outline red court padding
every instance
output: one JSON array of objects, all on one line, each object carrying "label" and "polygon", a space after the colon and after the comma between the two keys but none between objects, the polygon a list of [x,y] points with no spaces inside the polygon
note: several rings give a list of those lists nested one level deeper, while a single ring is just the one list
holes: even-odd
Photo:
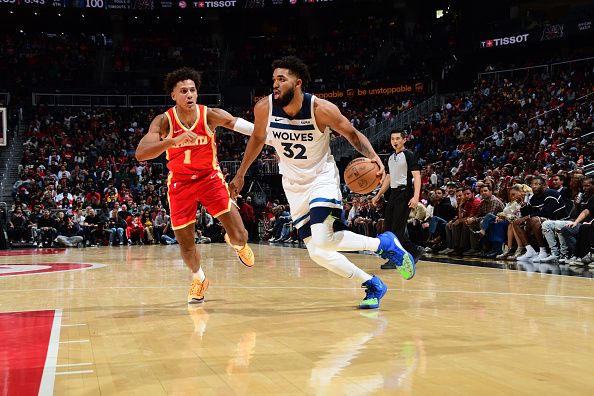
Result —
[{"label": "red court padding", "polygon": [[54,310],[0,313],[0,396],[21,396],[38,395],[48,349],[49,341],[55,314]]}]

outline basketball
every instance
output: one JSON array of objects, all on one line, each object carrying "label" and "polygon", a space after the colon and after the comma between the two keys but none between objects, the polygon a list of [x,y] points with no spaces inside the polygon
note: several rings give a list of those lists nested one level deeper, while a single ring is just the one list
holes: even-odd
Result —
[{"label": "basketball", "polygon": [[365,194],[372,191],[379,186],[381,179],[377,174],[379,167],[376,163],[369,159],[364,157],[353,159],[345,168],[344,175],[345,182],[352,192],[360,194]]}]

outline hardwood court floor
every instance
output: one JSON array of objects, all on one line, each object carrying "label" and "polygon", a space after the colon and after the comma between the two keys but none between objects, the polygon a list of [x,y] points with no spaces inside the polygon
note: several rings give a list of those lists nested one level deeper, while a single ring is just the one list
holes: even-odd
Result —
[{"label": "hardwood court floor", "polygon": [[[190,278],[175,246],[161,246],[71,249],[56,254],[0,257],[0,271],[13,271],[47,263],[99,263],[105,267],[13,276],[0,276],[0,312],[61,309],[56,314],[59,333],[54,335],[58,359],[46,359],[45,390],[54,378],[54,395],[467,395],[591,395],[594,390],[594,279],[445,264],[421,261],[415,279],[403,282],[395,271],[379,271],[380,259],[366,255],[349,255],[356,264],[381,276],[390,288],[379,311],[360,311],[355,308],[363,293],[355,283],[332,274],[310,261],[305,250],[278,246],[254,245],[257,263],[251,270],[240,264],[225,244],[200,245],[205,271],[211,282],[205,305],[190,309],[185,302]],[[5,374],[13,361],[5,356],[0,362],[0,389],[13,379]]]}]

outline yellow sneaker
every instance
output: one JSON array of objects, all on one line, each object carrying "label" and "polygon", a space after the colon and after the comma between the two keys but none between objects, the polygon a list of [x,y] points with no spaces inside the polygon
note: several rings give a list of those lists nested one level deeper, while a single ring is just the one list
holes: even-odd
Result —
[{"label": "yellow sneaker", "polygon": [[227,234],[225,234],[224,238],[227,244],[234,248],[241,263],[248,267],[252,267],[255,263],[255,258],[252,249],[247,244],[243,247],[238,249],[236,246],[232,245],[229,238]]},{"label": "yellow sneaker", "polygon": [[188,300],[188,304],[193,304],[202,303],[204,300],[204,294],[208,288],[209,282],[207,278],[202,282],[197,279],[193,279],[191,287],[189,291]]}]

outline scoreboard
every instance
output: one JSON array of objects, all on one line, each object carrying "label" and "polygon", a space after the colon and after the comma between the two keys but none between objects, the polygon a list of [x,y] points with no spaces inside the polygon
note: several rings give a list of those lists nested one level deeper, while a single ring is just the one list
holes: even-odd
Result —
[{"label": "scoreboard", "polygon": [[42,7],[104,9],[124,9],[141,10],[164,9],[193,9],[228,8],[262,8],[270,6],[290,5],[324,3],[332,3],[338,0],[0,0],[0,5],[26,7]]}]

